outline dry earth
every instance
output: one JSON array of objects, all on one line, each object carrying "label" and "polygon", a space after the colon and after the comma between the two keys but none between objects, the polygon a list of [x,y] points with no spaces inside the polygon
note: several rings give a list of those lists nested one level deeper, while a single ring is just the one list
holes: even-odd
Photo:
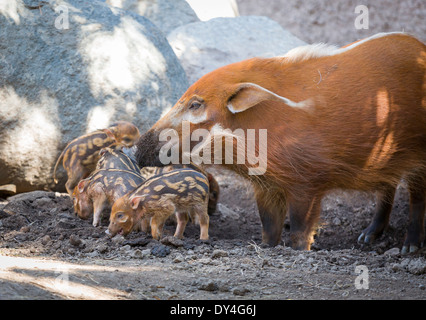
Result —
[{"label": "dry earth", "polygon": [[[385,234],[370,247],[361,247],[357,242],[357,237],[370,221],[375,205],[372,195],[337,192],[323,201],[322,223],[313,250],[309,252],[296,251],[285,246],[288,236],[288,227],[283,232],[283,244],[273,248],[262,247],[260,222],[250,186],[231,172],[213,170],[221,187],[221,196],[217,212],[211,216],[210,231],[211,240],[207,242],[197,240],[199,233],[198,225],[188,225],[183,241],[172,238],[174,226],[171,222],[165,229],[165,236],[160,243],[141,233],[134,233],[125,239],[120,236],[110,239],[104,232],[108,223],[106,218],[101,228],[95,228],[89,223],[74,216],[71,199],[65,194],[41,191],[16,195],[0,202],[0,299],[152,299],[161,300],[182,299],[417,299],[426,299],[426,253],[424,249],[414,254],[400,255],[399,250],[403,241],[408,215],[408,195],[402,185],[398,190],[389,228]],[[356,283],[369,287],[357,289]],[[358,280],[366,275],[366,281]]]}]

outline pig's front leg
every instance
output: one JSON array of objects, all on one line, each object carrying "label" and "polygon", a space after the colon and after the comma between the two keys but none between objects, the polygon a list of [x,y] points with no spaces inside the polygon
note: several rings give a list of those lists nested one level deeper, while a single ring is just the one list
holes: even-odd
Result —
[{"label": "pig's front leg", "polygon": [[311,201],[290,202],[290,235],[292,248],[298,250],[310,250],[311,245],[314,241],[314,234],[317,226],[321,211],[321,196],[312,197]]}]

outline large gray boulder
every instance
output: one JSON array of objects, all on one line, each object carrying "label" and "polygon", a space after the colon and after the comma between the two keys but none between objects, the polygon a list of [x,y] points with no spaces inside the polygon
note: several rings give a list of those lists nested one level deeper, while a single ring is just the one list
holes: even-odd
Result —
[{"label": "large gray boulder", "polygon": [[167,38],[185,70],[190,84],[192,84],[202,76],[207,73],[222,66],[256,56],[269,57],[283,55],[292,48],[305,44],[305,43],[284,29],[277,23],[267,17],[249,16],[251,17],[217,18],[202,22],[191,23],[175,29],[169,34]]},{"label": "large gray boulder", "polygon": [[117,120],[131,121],[143,132],[159,119],[163,111],[174,104],[188,86],[185,73],[162,32],[144,17],[109,6],[103,2],[79,0],[24,1],[8,0],[0,3],[0,184],[15,184],[18,192],[53,188],[52,177],[53,167],[61,151],[70,140],[85,133],[107,126]]},{"label": "large gray boulder", "polygon": [[185,0],[191,7],[195,12],[198,17],[201,21],[206,21],[214,18],[221,17],[234,17],[239,16],[238,10],[238,6],[236,0]]},{"label": "large gray boulder", "polygon": [[125,10],[131,11],[147,18],[152,22],[166,35],[176,28],[186,24],[199,21],[199,20],[196,14],[189,4],[184,0],[172,0],[174,1],[166,0],[106,0],[107,3],[113,6],[121,8]]}]

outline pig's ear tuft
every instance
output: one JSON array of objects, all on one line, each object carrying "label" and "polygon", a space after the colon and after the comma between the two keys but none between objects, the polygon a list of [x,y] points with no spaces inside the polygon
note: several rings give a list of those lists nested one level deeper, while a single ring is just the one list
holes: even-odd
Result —
[{"label": "pig's ear tuft", "polygon": [[107,134],[108,137],[116,141],[116,136],[114,134],[112,129],[108,128],[104,129],[102,129],[103,132]]},{"label": "pig's ear tuft", "polygon": [[292,107],[298,107],[298,104],[267,89],[263,87],[253,83],[239,83],[236,87],[233,93],[229,99],[227,105],[228,110],[233,113],[237,113],[242,112],[262,102],[267,101],[276,101],[284,103]]}]

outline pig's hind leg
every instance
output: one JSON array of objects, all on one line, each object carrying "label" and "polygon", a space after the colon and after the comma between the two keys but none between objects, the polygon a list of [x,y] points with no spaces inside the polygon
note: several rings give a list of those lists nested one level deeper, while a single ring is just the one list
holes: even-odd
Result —
[{"label": "pig's hind leg", "polygon": [[377,210],[373,219],[369,226],[364,230],[358,238],[358,243],[371,244],[374,240],[380,236],[387,227],[389,223],[389,219],[394,199],[396,188],[392,186],[389,186],[379,193],[377,200]]},{"label": "pig's hind leg", "polygon": [[403,247],[401,252],[403,253],[412,252],[416,252],[421,246],[422,248],[425,238],[425,234],[424,219],[426,208],[425,199],[426,201],[426,174],[410,179],[408,182],[408,186],[410,195],[410,205],[409,222],[405,239]]},{"label": "pig's hind leg", "polygon": [[321,211],[321,196],[314,196],[311,201],[307,201],[291,202],[289,207],[290,221],[290,230],[291,248],[298,250],[309,250],[314,240],[314,236],[318,223]]},{"label": "pig's hind leg", "polygon": [[183,238],[183,234],[186,227],[187,223],[189,219],[188,214],[185,212],[176,212],[177,221],[177,225],[174,237],[181,239]]},{"label": "pig's hind leg", "polygon": [[209,238],[208,229],[209,231],[209,221],[208,208],[206,203],[201,203],[197,205],[192,209],[191,216],[198,217],[198,221],[200,226],[200,240],[208,240]]},{"label": "pig's hind leg", "polygon": [[83,167],[77,166],[77,167],[70,169],[67,170],[68,178],[67,182],[65,183],[65,187],[68,193],[71,197],[74,189],[79,183],[79,182],[87,176]]}]

